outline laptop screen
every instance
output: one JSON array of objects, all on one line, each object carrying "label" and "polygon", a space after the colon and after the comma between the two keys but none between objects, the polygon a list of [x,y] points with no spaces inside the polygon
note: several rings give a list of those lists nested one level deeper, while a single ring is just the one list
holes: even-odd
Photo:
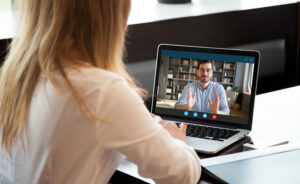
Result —
[{"label": "laptop screen", "polygon": [[259,55],[257,51],[246,51],[211,48],[204,48],[183,46],[165,45],[160,45],[158,52],[153,100],[152,107],[152,112],[164,116],[182,118],[186,120],[193,120],[192,122],[196,123],[202,120],[209,122],[213,122],[233,124],[248,125],[252,122],[254,99],[256,91],[256,83],[258,66],[257,66]]}]

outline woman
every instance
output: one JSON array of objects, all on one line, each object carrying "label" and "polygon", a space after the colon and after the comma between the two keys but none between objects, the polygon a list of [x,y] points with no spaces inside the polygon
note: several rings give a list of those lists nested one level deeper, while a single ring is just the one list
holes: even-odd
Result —
[{"label": "woman", "polygon": [[186,125],[178,129],[175,124],[154,120],[143,104],[142,97],[146,97],[144,91],[138,88],[126,71],[122,60],[123,46],[127,20],[130,8],[130,0],[50,0],[24,0],[22,6],[20,14],[20,32],[13,41],[8,56],[2,69],[2,74],[0,82],[0,139],[1,143],[0,168],[0,183],[73,183],[107,183],[121,160],[123,154],[139,166],[139,172],[142,176],[152,178],[158,183],[196,183],[200,176],[201,169],[198,157],[194,151],[179,139],[185,140],[185,131]]}]

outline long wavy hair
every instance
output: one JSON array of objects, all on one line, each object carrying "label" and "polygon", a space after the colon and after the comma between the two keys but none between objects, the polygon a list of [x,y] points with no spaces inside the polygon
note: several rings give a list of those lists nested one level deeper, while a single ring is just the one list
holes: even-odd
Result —
[{"label": "long wavy hair", "polygon": [[15,142],[18,136],[23,141],[23,132],[28,116],[31,101],[35,87],[42,73],[57,88],[61,88],[54,74],[58,72],[64,79],[76,100],[82,112],[86,116],[92,115],[99,119],[86,105],[68,77],[64,68],[62,56],[72,48],[76,48],[85,59],[82,63],[78,61],[73,65],[79,66],[88,63],[95,67],[107,70],[118,74],[124,77],[132,88],[143,98],[147,95],[145,91],[137,87],[131,77],[128,73],[123,62],[124,42],[124,38],[126,33],[127,21],[130,10],[130,0],[23,0],[20,5],[19,33],[12,41],[8,55],[1,69],[0,87],[1,91],[0,96],[0,123],[1,147],[6,151],[10,153]]}]

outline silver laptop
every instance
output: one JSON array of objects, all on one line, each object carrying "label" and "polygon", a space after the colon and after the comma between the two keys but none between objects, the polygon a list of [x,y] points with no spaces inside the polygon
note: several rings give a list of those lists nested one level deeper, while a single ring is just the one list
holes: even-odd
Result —
[{"label": "silver laptop", "polygon": [[214,154],[247,135],[251,131],[255,96],[256,92],[260,54],[256,51],[236,50],[228,49],[162,44],[158,48],[152,104],[151,109],[152,113],[157,114],[167,121],[184,122],[188,124],[186,143],[192,147],[197,151],[209,154]]}]

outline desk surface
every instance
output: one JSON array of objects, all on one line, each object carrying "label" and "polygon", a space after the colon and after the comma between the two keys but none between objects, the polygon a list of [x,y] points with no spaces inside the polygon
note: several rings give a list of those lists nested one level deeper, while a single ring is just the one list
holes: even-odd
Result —
[{"label": "desk surface", "polygon": [[300,100],[300,86],[296,86],[298,87],[294,87],[276,91],[259,95],[256,98],[253,121],[253,127],[251,133],[249,134],[254,142],[257,140],[260,141],[268,141],[269,139],[276,138],[286,139],[289,140],[289,144],[300,144],[300,136],[299,132],[300,126],[300,110],[299,106]]},{"label": "desk surface", "polygon": [[[280,5],[289,4],[298,2],[298,0],[236,0],[227,0],[225,4],[223,0],[192,0],[192,3],[178,4],[166,4],[160,3],[156,0],[132,0],[132,7],[128,22],[129,25],[146,23],[186,17],[190,17],[233,11],[237,11],[253,9]],[[6,10],[8,11],[0,11],[0,39],[6,39],[14,37],[16,33],[17,17],[17,13],[12,11]]]},{"label": "desk surface", "polygon": [[[295,87],[289,88],[259,95],[256,96],[255,106],[254,110],[253,125],[252,130],[249,135],[254,143],[257,142],[271,142],[273,139],[288,140],[290,145],[300,145],[300,136],[299,132],[300,126],[300,110],[299,106],[300,98],[300,85]],[[228,147],[229,151],[220,154],[225,154],[237,152],[242,150],[242,146],[243,142],[239,144]],[[211,184],[215,182],[211,180],[204,176],[201,180],[200,184]],[[234,149],[230,147],[235,147]]]},{"label": "desk surface", "polygon": [[258,184],[270,183],[275,184],[288,183],[290,184],[295,183],[300,183],[300,178],[298,172],[300,168],[300,146],[283,145],[270,148],[228,155],[202,160],[202,164],[206,169],[229,183]]},{"label": "desk surface", "polygon": [[246,10],[280,5],[294,3],[299,2],[296,0],[226,0],[226,4],[223,0],[192,0],[192,3],[176,4],[166,4],[160,3],[156,0],[132,0],[132,8],[130,16],[128,22],[130,24],[136,24],[159,21],[178,18],[204,15],[224,12]]}]

